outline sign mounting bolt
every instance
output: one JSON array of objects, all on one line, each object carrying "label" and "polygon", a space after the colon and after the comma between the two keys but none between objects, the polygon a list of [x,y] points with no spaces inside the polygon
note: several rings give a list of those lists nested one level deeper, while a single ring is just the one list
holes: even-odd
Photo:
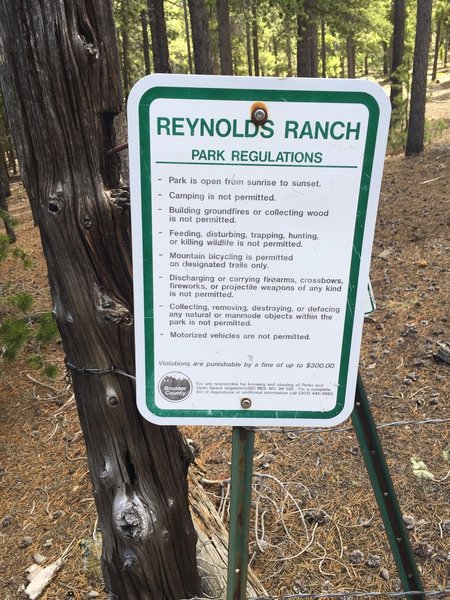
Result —
[{"label": "sign mounting bolt", "polygon": [[241,407],[244,409],[248,409],[251,407],[252,403],[252,402],[249,398],[245,397],[241,399]]},{"label": "sign mounting bolt", "polygon": [[260,102],[255,102],[252,106],[250,111],[251,117],[252,122],[256,125],[264,125],[268,118],[268,108],[264,103]]}]

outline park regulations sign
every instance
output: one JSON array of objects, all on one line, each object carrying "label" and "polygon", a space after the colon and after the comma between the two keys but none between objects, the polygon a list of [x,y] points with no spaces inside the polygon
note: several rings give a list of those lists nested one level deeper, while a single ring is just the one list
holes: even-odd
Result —
[{"label": "park regulations sign", "polygon": [[128,105],[134,267],[137,395],[140,412],[149,420],[159,424],[193,424],[322,426],[339,424],[349,415],[353,407],[371,252],[390,113],[389,101],[381,88],[370,81],[166,75],[152,75],[140,80],[131,92]]}]

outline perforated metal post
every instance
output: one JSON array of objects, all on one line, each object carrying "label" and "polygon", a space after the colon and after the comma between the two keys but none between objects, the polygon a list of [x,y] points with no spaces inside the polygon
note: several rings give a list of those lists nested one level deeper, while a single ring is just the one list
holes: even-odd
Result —
[{"label": "perforated metal post", "polygon": [[362,453],[386,531],[402,584],[404,592],[418,592],[413,597],[421,600],[425,600],[423,586],[401,512],[397,497],[386,461],[362,380],[360,374],[358,376],[354,410],[352,414],[352,422]]},{"label": "perforated metal post", "polygon": [[234,427],[232,437],[231,497],[230,506],[230,518],[228,556],[227,600],[245,600],[246,596],[248,561],[248,548],[252,485],[254,437],[254,432],[243,427]]}]

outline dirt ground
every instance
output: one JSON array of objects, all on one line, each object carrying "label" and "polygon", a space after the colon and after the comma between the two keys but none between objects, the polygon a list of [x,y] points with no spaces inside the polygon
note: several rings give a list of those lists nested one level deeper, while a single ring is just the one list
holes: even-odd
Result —
[{"label": "dirt ground", "polygon": [[[450,340],[449,279],[450,257],[450,185],[450,73],[432,87],[427,116],[436,126],[434,137],[422,155],[406,159],[401,155],[387,155],[372,262],[371,278],[378,310],[365,321],[361,360],[361,372],[377,424],[386,424],[379,432],[426,591],[450,589],[450,365],[436,356]],[[0,593],[1,600],[24,599],[25,571],[36,559],[48,565],[67,553],[65,563],[41,597],[46,600],[105,598],[95,559],[99,549],[96,518],[84,448],[71,387],[63,366],[62,350],[58,340],[45,346],[31,341],[13,362],[0,359]],[[275,598],[285,594],[355,591],[394,592],[402,589],[351,422],[335,430],[309,432],[261,430],[256,436],[254,491],[250,548],[252,565],[269,593]],[[8,295],[22,291],[33,293],[35,314],[50,309],[45,265],[24,190],[17,181],[12,184],[11,211],[17,220],[17,245],[27,251],[33,264],[25,270],[20,259],[12,256],[0,265],[0,318]],[[196,441],[200,452],[197,463],[204,485],[225,520],[228,514],[230,429],[206,427],[186,429],[185,434]],[[39,353],[45,362],[60,366],[55,379],[46,378],[40,366],[29,364],[30,353]]]}]

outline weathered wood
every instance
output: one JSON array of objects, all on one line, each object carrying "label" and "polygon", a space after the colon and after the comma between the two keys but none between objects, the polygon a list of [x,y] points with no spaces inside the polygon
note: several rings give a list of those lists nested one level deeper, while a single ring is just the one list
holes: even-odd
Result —
[{"label": "weathered wood", "polygon": [[[227,564],[228,560],[228,533],[223,522],[199,481],[198,476],[191,469],[189,475],[189,494],[194,523],[198,537],[197,553],[200,572],[202,576],[202,584],[203,594],[207,597],[222,599],[226,597]],[[249,569],[248,574],[247,597],[267,596],[267,593],[251,569]]]},{"label": "weathered wood", "polygon": [[114,122],[122,110],[117,48],[110,0],[0,0],[0,25],[1,85],[23,179],[40,229],[47,266],[54,311],[68,360],[72,366],[73,384],[88,455],[88,461],[103,540],[103,573],[112,598],[126,600],[175,600],[199,595],[201,590],[196,561],[196,535],[188,509],[186,472],[190,454],[175,427],[158,428],[144,421],[136,410],[134,381],[113,371],[100,375],[88,374],[76,368],[118,369],[134,374],[133,306],[129,206],[126,190],[120,194],[111,191],[119,186],[119,153],[107,154],[107,150],[115,145]]}]

